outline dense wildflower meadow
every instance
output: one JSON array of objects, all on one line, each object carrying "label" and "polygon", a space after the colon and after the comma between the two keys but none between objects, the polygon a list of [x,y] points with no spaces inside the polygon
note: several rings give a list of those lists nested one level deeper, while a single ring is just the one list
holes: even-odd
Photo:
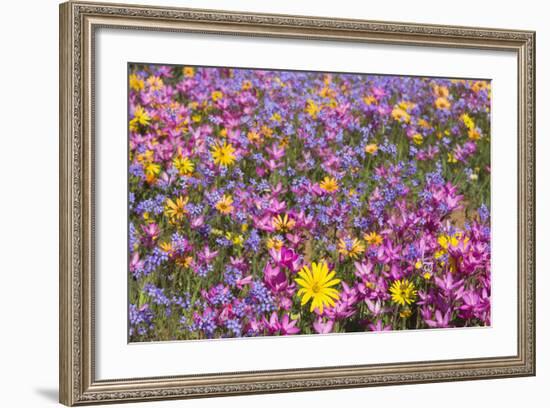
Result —
[{"label": "dense wildflower meadow", "polygon": [[129,64],[129,222],[129,338],[131,342],[148,341],[485,326],[491,324],[490,143],[491,86],[489,81],[373,75]]}]

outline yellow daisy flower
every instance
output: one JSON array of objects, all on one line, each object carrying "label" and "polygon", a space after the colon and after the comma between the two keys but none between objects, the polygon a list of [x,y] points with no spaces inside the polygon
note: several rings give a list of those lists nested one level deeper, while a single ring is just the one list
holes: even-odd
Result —
[{"label": "yellow daisy flower", "polygon": [[434,85],[433,90],[435,95],[439,97],[447,98],[449,95],[449,90],[446,86]]},{"label": "yellow daisy flower", "polygon": [[485,89],[490,89],[489,83],[485,81],[475,81],[471,87],[472,90],[477,93],[482,90]]},{"label": "yellow daisy flower", "polygon": [[211,95],[213,101],[215,102],[223,98],[223,93],[220,91],[213,91]]},{"label": "yellow daisy flower", "polygon": [[316,118],[321,109],[312,99],[308,99],[307,101],[307,105],[305,109],[308,114],[314,119]]},{"label": "yellow daisy flower", "polygon": [[283,245],[283,241],[281,239],[274,237],[272,238],[268,238],[267,242],[266,243],[267,248],[270,249],[275,248],[273,249],[279,250],[281,249]]},{"label": "yellow daisy flower", "polygon": [[218,144],[214,145],[211,149],[211,153],[215,164],[222,166],[228,166],[232,165],[235,161],[236,156],[234,155],[235,149],[231,144],[227,144],[227,141],[222,144]]},{"label": "yellow daisy flower", "polygon": [[329,193],[331,193],[337,191],[339,187],[337,182],[335,178],[326,176],[320,184],[320,188]]},{"label": "yellow daisy flower", "polygon": [[190,78],[194,76],[195,74],[195,69],[192,67],[184,67],[182,71],[183,71],[184,78],[185,77]]},{"label": "yellow daisy flower", "polygon": [[191,175],[194,169],[194,163],[188,158],[184,156],[178,155],[177,157],[173,159],[173,163],[174,167],[178,170],[180,175]]},{"label": "yellow daisy flower", "polygon": [[295,221],[291,218],[289,218],[288,214],[284,214],[284,216],[278,215],[274,217],[273,216],[272,223],[273,227],[278,231],[280,231],[284,232],[289,231],[293,229],[295,225]]},{"label": "yellow daisy flower", "polygon": [[147,163],[145,166],[145,172],[146,176],[150,177],[154,177],[160,173],[161,168],[160,164],[156,163]]},{"label": "yellow daisy flower", "polygon": [[312,312],[317,308],[321,314],[325,306],[335,306],[335,300],[339,300],[339,294],[338,290],[332,287],[340,283],[340,279],[334,278],[336,271],[330,271],[326,262],[322,261],[318,263],[312,262],[311,269],[307,266],[303,266],[299,273],[299,277],[295,279],[296,283],[301,287],[296,294],[301,298],[301,306],[306,305],[311,298],[310,312]]},{"label": "yellow daisy flower", "polygon": [[475,127],[475,123],[471,117],[466,113],[464,113],[460,117],[467,129],[474,129]]},{"label": "yellow daisy flower", "polygon": [[451,105],[447,98],[443,97],[438,97],[434,103],[436,108],[442,110],[448,110],[451,106]]},{"label": "yellow daisy flower", "polygon": [[373,154],[374,154],[377,152],[378,148],[377,144],[373,143],[372,143],[365,146],[365,152],[372,155]]},{"label": "yellow daisy flower", "polygon": [[357,259],[361,253],[365,252],[365,246],[359,239],[353,238],[355,239],[340,239],[338,246],[338,252],[345,257],[348,257],[353,259]]},{"label": "yellow daisy flower", "polygon": [[371,232],[369,233],[365,233],[363,236],[364,240],[370,245],[376,246],[381,244],[383,241],[382,237],[377,233],[375,232]]},{"label": "yellow daisy flower", "polygon": [[475,128],[473,128],[468,130],[468,135],[469,139],[474,140],[478,140],[481,138],[481,134],[479,130]]},{"label": "yellow daisy flower", "polygon": [[225,214],[230,214],[233,210],[234,208],[232,204],[233,204],[233,200],[231,196],[230,195],[226,195],[224,194],[222,198],[217,202],[215,207],[220,213]]},{"label": "yellow daisy flower", "polygon": [[188,212],[186,208],[189,198],[181,196],[174,201],[171,199],[167,199],[165,209],[164,211],[165,215],[169,217],[172,221],[177,220],[181,220]]},{"label": "yellow daisy flower", "polygon": [[363,101],[368,105],[377,104],[377,99],[372,95],[367,95],[367,96],[363,98]]},{"label": "yellow daisy flower", "polygon": [[154,91],[162,89],[164,86],[163,82],[161,78],[157,76],[152,76],[147,79],[147,83],[150,87],[150,90]]},{"label": "yellow daisy flower", "polygon": [[391,114],[393,118],[394,119],[400,122],[410,123],[410,115],[403,109],[399,107],[394,107]]},{"label": "yellow daisy flower", "polygon": [[144,89],[144,80],[137,75],[132,73],[129,77],[129,85],[132,90],[136,91],[140,91]]},{"label": "yellow daisy flower", "polygon": [[418,145],[420,145],[423,143],[423,139],[424,140],[422,135],[418,133],[417,133],[412,136],[412,138],[413,142]]},{"label": "yellow daisy flower", "polygon": [[406,304],[408,305],[412,303],[416,300],[417,292],[413,283],[406,279],[394,281],[389,290],[391,294],[392,301],[403,306]]},{"label": "yellow daisy flower", "polygon": [[130,129],[134,131],[138,129],[138,125],[146,126],[149,125],[151,119],[149,115],[145,110],[144,108],[138,105],[135,109],[134,112],[134,116],[132,120],[131,118],[130,125]]}]

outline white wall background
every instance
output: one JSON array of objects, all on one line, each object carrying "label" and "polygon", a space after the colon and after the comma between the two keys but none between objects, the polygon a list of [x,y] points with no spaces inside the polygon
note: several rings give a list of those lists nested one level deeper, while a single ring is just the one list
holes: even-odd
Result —
[{"label": "white wall background", "polygon": [[[0,395],[0,406],[57,406],[58,350],[57,262],[58,240],[57,226],[58,172],[58,0],[28,0],[3,4],[0,26],[0,244],[0,373],[3,386]],[[550,332],[545,311],[550,307],[550,301],[545,289],[550,285],[549,262],[545,257],[546,229],[550,227],[550,217],[546,209],[550,204],[550,189],[544,175],[550,174],[550,162],[544,155],[550,148],[550,125],[546,118],[550,103],[544,92],[550,91],[548,76],[543,74],[550,71],[550,30],[545,3],[536,0],[486,2],[463,0],[444,4],[440,1],[404,0],[361,2],[354,0],[278,0],[274,2],[247,0],[152,0],[144,2],[206,8],[447,24],[527,29],[537,30],[537,105],[538,243],[537,275],[538,376],[533,378],[494,380],[315,392],[134,404],[141,407],[214,407],[220,404],[242,407],[300,405],[321,407],[339,405],[433,407],[524,406],[542,406],[537,400],[546,400],[545,388],[550,382],[550,358],[545,346],[550,344]]]}]

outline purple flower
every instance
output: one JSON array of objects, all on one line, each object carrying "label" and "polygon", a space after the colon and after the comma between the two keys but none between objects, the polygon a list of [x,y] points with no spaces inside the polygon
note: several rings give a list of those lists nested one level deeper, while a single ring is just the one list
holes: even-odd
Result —
[{"label": "purple flower", "polygon": [[317,333],[322,334],[326,334],[332,332],[333,327],[334,325],[334,321],[330,320],[325,321],[320,317],[318,317],[318,319],[314,321],[313,326],[314,329]]},{"label": "purple flower", "polygon": [[392,326],[390,325],[384,325],[382,321],[383,320],[377,320],[376,324],[369,324],[368,327],[371,331],[390,331],[392,330]]},{"label": "purple flower", "polygon": [[279,266],[274,267],[269,263],[267,263],[264,269],[264,281],[267,287],[273,291],[273,292],[278,293],[285,291],[288,287],[288,282],[287,278],[285,274]]},{"label": "purple flower", "polygon": [[269,251],[269,253],[272,258],[279,266],[289,268],[292,272],[296,272],[299,268],[299,255],[294,252],[294,250],[287,248],[283,246],[278,250],[272,247]]},{"label": "purple flower", "polygon": [[198,257],[201,261],[205,263],[209,263],[218,255],[219,251],[211,251],[208,245],[206,245],[201,252],[198,253]]},{"label": "purple flower", "polygon": [[444,315],[440,310],[436,310],[435,313],[435,320],[427,319],[426,318],[425,322],[429,327],[436,328],[445,328],[449,327],[450,322],[451,310],[449,309]]},{"label": "purple flower", "polygon": [[300,329],[294,326],[299,322],[296,320],[290,320],[289,314],[284,314],[280,320],[276,312],[273,312],[270,317],[269,321],[264,318],[264,323],[270,334],[290,335],[299,333]]},{"label": "purple flower", "polygon": [[367,304],[369,310],[374,316],[378,316],[383,313],[385,313],[387,309],[383,307],[381,302],[380,299],[379,299],[374,302],[373,301],[369,299],[365,299],[365,303]]},{"label": "purple flower", "polygon": [[135,276],[139,276],[142,272],[143,270],[144,262],[139,258],[139,254],[138,252],[134,252],[131,258],[129,268],[130,272]]},{"label": "purple flower", "polygon": [[459,289],[461,293],[464,289],[463,285],[465,280],[462,280],[455,281],[451,273],[447,273],[443,279],[436,277],[435,280],[436,285],[441,289],[446,296],[450,296],[458,292]]}]

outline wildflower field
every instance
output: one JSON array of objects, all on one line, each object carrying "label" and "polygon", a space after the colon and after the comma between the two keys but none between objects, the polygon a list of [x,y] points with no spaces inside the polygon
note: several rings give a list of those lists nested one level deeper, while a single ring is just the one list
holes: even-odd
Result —
[{"label": "wildflower field", "polygon": [[490,81],[375,75],[129,64],[128,236],[129,240],[129,341],[148,341],[485,326],[491,324],[490,145],[491,86]]}]

